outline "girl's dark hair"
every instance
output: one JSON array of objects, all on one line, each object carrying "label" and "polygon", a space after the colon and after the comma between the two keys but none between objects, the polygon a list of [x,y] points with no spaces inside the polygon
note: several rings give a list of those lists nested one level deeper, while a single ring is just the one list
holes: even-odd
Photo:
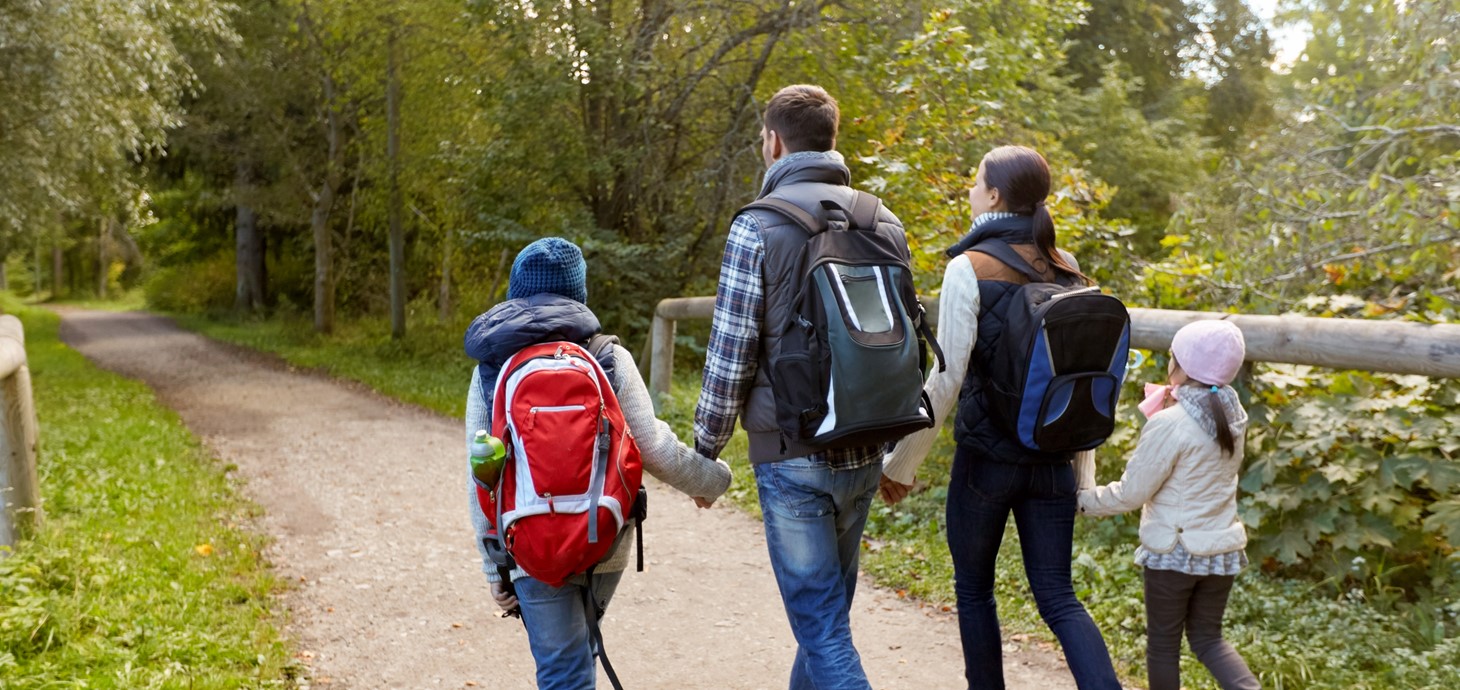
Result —
[{"label": "girl's dark hair", "polygon": [[1190,389],[1188,395],[1195,395],[1215,423],[1215,435],[1218,445],[1225,455],[1231,455],[1235,450],[1235,441],[1225,409],[1218,393],[1212,392],[1213,386],[1193,379],[1188,379],[1184,386]]},{"label": "girl's dark hair", "polygon": [[1054,223],[1045,203],[1051,188],[1051,174],[1046,160],[1035,150],[1022,146],[1002,146],[992,150],[983,157],[984,179],[987,187],[998,189],[1010,212],[1033,217],[1033,241],[1042,257],[1058,270],[1089,283],[1094,282],[1067,262],[1056,248]]}]

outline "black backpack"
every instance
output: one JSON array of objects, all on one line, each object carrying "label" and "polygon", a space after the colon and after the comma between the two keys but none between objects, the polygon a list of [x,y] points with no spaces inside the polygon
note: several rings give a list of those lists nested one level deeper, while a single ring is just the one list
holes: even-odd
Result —
[{"label": "black backpack", "polygon": [[971,250],[992,256],[1030,280],[1010,294],[1005,326],[990,357],[980,358],[990,414],[996,423],[1027,449],[1044,452],[1065,452],[1091,449],[1103,443],[1113,431],[1116,405],[1128,362],[1131,319],[1121,300],[1102,293],[1098,287],[1083,287],[1047,282],[1016,250],[1001,240],[984,240]]},{"label": "black backpack", "polygon": [[809,233],[798,260],[792,322],[785,331],[779,355],[770,363],[768,372],[776,404],[777,420],[783,439],[820,449],[859,447],[888,443],[933,425],[931,406],[923,389],[929,344],[943,368],[943,356],[928,326],[912,280],[909,251],[904,238],[877,232],[879,198],[857,191],[850,211],[831,201],[820,202],[828,214],[825,224],[791,202],[767,197],[741,209],[767,209],[786,216]]}]

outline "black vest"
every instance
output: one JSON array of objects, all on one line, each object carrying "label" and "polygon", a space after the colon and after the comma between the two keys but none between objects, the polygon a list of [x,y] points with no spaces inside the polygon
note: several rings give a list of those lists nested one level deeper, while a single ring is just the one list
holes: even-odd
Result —
[{"label": "black vest", "polygon": [[[793,221],[779,213],[756,209],[745,212],[756,219],[764,249],[762,276],[764,306],[756,375],[744,407],[741,423],[748,433],[750,462],[760,463],[810,455],[815,451],[785,439],[785,449],[777,423],[774,397],[766,372],[771,361],[779,354],[781,341],[790,326],[800,280],[800,250],[809,237],[808,233]],[[762,198],[779,198],[796,205],[820,221],[825,221],[826,211],[819,205],[822,200],[831,200],[850,209],[855,195],[845,166],[820,158],[805,161],[788,161],[792,168],[778,174],[771,190]],[[905,244],[905,234],[899,219],[883,205],[879,211],[877,229],[878,233],[893,234]]]}]

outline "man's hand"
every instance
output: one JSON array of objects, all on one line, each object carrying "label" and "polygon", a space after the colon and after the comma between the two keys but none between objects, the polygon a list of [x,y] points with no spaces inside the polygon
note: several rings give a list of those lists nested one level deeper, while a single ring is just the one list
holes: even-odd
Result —
[{"label": "man's hand", "polygon": [[515,596],[507,591],[505,583],[499,581],[489,583],[492,597],[499,607],[505,612],[518,608],[518,601]]},{"label": "man's hand", "polygon": [[890,478],[884,474],[880,477],[879,484],[879,494],[885,503],[889,505],[894,505],[904,499],[910,492],[913,487],[913,484],[904,484]]},{"label": "man's hand", "polygon": [[700,497],[693,497],[693,500],[697,507],[704,509],[710,509],[714,504],[716,499],[708,499]]}]

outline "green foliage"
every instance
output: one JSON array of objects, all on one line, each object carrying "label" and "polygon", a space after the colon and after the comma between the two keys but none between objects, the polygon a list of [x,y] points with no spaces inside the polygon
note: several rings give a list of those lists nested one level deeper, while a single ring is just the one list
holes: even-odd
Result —
[{"label": "green foliage", "polygon": [[[1460,31],[1460,10],[1452,3],[1335,2],[1318,2],[1309,17],[1317,32],[1292,76],[1293,101],[1283,114],[1283,126],[1225,165],[1218,180],[1175,219],[1171,233],[1183,237],[1182,247],[1163,268],[1189,276],[1180,282],[1196,302],[1239,303],[1264,312],[1288,310],[1308,295],[1349,295],[1375,303],[1369,317],[1400,310],[1433,320],[1429,296],[1441,296],[1451,314],[1460,301],[1459,226],[1460,142],[1460,67],[1456,63],[1453,37]],[[1199,270],[1185,272],[1186,251],[1215,261]],[[1241,247],[1240,261],[1230,250]]]},{"label": "green foliage", "polygon": [[147,304],[153,308],[168,311],[191,312],[220,311],[228,309],[234,302],[235,279],[234,262],[232,253],[219,253],[209,257],[183,264],[161,268],[153,272],[144,286]]},{"label": "green foliage", "polygon": [[191,46],[204,46],[233,38],[223,5],[205,0],[86,2],[21,0],[0,5],[0,41],[4,46],[4,59],[0,61],[0,81],[11,96],[0,101],[0,149],[7,152],[0,170],[0,232],[11,235],[52,226],[62,213],[94,215],[128,196],[133,184],[127,158],[160,150],[166,129],[179,123],[179,102],[194,84],[192,70],[182,54]]},{"label": "green foliage", "polygon": [[1455,509],[1460,503],[1460,434],[1453,412],[1460,387],[1456,382],[1349,372],[1323,376],[1306,367],[1266,365],[1255,378],[1249,451],[1252,457],[1241,480],[1243,517],[1258,537],[1252,555],[1290,567],[1316,569],[1339,582],[1350,579],[1352,558],[1404,567],[1409,572],[1385,576],[1396,586],[1423,592],[1445,587],[1460,571],[1460,562],[1431,562],[1453,553],[1460,526]]},{"label": "green foliage", "polygon": [[263,542],[244,527],[255,517],[254,509],[237,498],[225,474],[174,415],[160,407],[146,386],[97,369],[58,341],[58,319],[48,312],[19,308],[14,299],[5,299],[5,310],[23,318],[41,428],[39,471],[46,516],[41,532],[0,561],[0,685],[7,688],[100,687],[129,688],[292,688],[294,671],[279,633],[271,594],[276,584],[261,553]]}]

